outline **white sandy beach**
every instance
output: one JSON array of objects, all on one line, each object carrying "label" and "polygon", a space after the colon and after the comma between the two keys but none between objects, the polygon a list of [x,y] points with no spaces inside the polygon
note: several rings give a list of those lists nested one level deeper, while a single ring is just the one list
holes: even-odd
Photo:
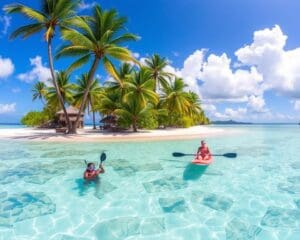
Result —
[{"label": "white sandy beach", "polygon": [[195,126],[188,128],[172,128],[156,130],[140,130],[139,132],[135,133],[131,131],[115,132],[106,132],[98,130],[93,130],[90,126],[79,130],[77,135],[60,134],[56,133],[54,129],[44,129],[26,128],[4,129],[0,129],[0,138],[3,139],[26,140],[37,141],[59,141],[82,142],[89,142],[97,141],[102,142],[125,141],[140,141],[163,140],[194,139],[192,138],[205,138],[211,136],[231,134],[234,131],[227,129],[219,128],[208,126]]}]

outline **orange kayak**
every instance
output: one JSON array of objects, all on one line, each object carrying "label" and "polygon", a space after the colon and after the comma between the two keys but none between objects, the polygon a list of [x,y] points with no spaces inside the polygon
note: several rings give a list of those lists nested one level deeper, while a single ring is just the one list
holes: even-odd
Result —
[{"label": "orange kayak", "polygon": [[213,162],[213,158],[211,155],[209,159],[205,160],[201,159],[197,159],[195,155],[194,161],[193,159],[192,163],[194,164],[201,165],[208,165],[212,163]]}]

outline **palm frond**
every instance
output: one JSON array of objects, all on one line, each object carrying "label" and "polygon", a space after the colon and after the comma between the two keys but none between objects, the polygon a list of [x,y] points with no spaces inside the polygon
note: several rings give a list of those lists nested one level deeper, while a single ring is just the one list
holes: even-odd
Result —
[{"label": "palm frond", "polygon": [[118,81],[121,81],[117,73],[115,68],[111,62],[107,57],[104,57],[103,60],[104,66],[106,70],[112,77]]},{"label": "palm frond", "polygon": [[41,12],[33,9],[24,5],[20,4],[10,4],[12,5],[7,5],[4,7],[4,11],[5,11],[8,13],[21,13],[25,15],[31,19],[33,19],[40,23],[47,21],[47,16]]},{"label": "palm frond", "polygon": [[11,34],[10,39],[13,39],[19,36],[20,36],[24,39],[32,35],[33,34],[38,32],[42,30],[44,26],[42,23],[34,23],[36,24],[31,24],[24,26],[21,27],[17,29]]},{"label": "palm frond", "polygon": [[75,45],[77,46],[69,45],[64,45],[58,49],[57,54],[55,56],[56,60],[57,59],[63,56],[70,56],[85,55],[89,53],[89,48],[88,48],[85,46]]},{"label": "palm frond", "polygon": [[91,55],[90,54],[86,54],[88,55],[85,55],[82,57],[78,59],[74,62],[68,67],[67,72],[69,73],[82,66],[87,63],[90,59]]},{"label": "palm frond", "polygon": [[90,49],[93,49],[94,47],[94,45],[92,41],[88,38],[76,30],[72,29],[67,29],[63,28],[61,31],[62,35],[62,38],[65,40],[70,41],[73,45],[77,45],[84,46],[84,45]]}]

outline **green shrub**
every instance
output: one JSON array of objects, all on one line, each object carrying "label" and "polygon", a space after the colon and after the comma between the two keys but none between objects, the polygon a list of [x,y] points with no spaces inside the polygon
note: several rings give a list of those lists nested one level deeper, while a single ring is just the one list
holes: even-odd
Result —
[{"label": "green shrub", "polygon": [[158,127],[158,122],[157,117],[152,114],[147,114],[147,115],[138,121],[138,126],[139,128],[150,129],[157,129]]},{"label": "green shrub", "polygon": [[32,112],[28,112],[21,120],[21,122],[23,125],[30,126],[39,126],[45,123],[50,120],[49,116],[46,112],[42,111],[43,112],[35,111],[30,111]]},{"label": "green shrub", "polygon": [[192,118],[188,117],[182,117],[181,119],[180,117],[179,126],[184,128],[188,128],[194,125],[194,122]]}]

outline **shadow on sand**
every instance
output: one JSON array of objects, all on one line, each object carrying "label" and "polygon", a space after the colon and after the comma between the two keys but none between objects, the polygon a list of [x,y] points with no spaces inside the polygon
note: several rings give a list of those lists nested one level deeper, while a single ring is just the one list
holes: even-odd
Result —
[{"label": "shadow on sand", "polygon": [[190,163],[185,167],[185,169],[183,173],[183,180],[196,180],[198,179],[204,174],[208,167],[208,165],[198,165]]}]

